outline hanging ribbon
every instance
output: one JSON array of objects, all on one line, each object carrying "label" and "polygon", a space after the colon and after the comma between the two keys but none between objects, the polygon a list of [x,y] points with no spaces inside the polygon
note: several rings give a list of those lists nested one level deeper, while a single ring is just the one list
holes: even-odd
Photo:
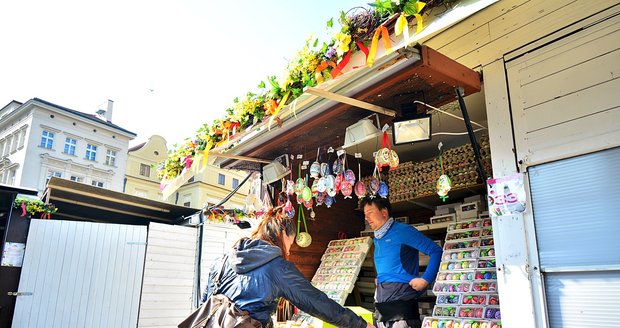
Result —
[{"label": "hanging ribbon", "polygon": [[404,47],[406,47],[409,43],[409,30],[408,23],[407,19],[404,14],[401,14],[397,20],[395,27],[395,35],[398,36],[398,35],[403,34],[403,39]]},{"label": "hanging ribbon", "polygon": [[[277,116],[279,113],[279,112],[286,102],[287,101],[290,94],[290,89],[283,97],[280,102],[278,106],[276,107],[274,112],[271,116],[268,122],[268,130],[269,132],[274,119],[278,120],[278,122],[281,122]],[[281,124],[282,123],[278,124],[281,125]]]},{"label": "hanging ribbon", "polygon": [[427,4],[424,2],[419,1],[415,4],[416,6],[416,12],[418,13],[414,14],[414,16],[416,19],[417,23],[416,34],[419,34],[423,29],[423,19],[421,15],[419,14],[425,6]]},{"label": "hanging ribbon", "polygon": [[383,40],[385,49],[387,54],[389,54],[393,51],[390,39],[389,38],[389,33],[386,27],[382,25],[376,29],[372,39],[368,57],[366,62],[368,67],[372,67],[374,65],[376,53],[378,46],[378,42],[380,35]]},{"label": "hanging ribbon", "polygon": [[331,75],[332,79],[336,78],[337,76],[341,74],[342,69],[347,65],[350,59],[351,54],[352,50],[349,50],[342,60],[340,62],[332,72]]}]

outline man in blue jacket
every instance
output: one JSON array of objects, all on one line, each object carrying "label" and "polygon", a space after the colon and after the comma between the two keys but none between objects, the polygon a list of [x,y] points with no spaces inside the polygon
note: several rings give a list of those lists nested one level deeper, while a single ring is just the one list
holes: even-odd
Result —
[{"label": "man in blue jacket", "polygon": [[[363,210],[365,218],[374,232],[374,260],[377,273],[375,299],[375,319],[377,328],[390,328],[421,327],[417,299],[435,278],[438,271],[443,250],[431,240],[416,229],[406,224],[395,222],[391,215],[391,206],[388,200],[380,197],[374,198],[365,197],[360,202],[360,206]],[[429,262],[423,275],[419,277],[419,251],[431,256]]]}]

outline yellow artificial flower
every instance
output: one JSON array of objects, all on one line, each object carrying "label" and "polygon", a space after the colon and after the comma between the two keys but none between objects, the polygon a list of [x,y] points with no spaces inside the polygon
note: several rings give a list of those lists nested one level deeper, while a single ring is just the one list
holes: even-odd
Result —
[{"label": "yellow artificial flower", "polygon": [[349,51],[349,45],[351,41],[351,36],[348,34],[338,32],[335,36],[336,42],[335,47],[336,45],[336,51],[339,57],[342,57],[345,53]]}]

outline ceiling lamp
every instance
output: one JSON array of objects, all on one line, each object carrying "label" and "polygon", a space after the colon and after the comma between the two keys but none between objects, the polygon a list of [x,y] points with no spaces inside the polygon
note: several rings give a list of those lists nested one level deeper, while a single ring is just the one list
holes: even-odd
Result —
[{"label": "ceiling lamp", "polygon": [[398,145],[422,141],[430,140],[431,136],[431,114],[418,114],[417,109],[417,105],[414,103],[401,104],[401,117],[396,117],[393,121],[393,141],[394,145]]},{"label": "ceiling lamp", "polygon": [[270,184],[274,182],[278,181],[284,177],[289,175],[291,171],[289,161],[288,155],[286,154],[278,157],[273,161],[263,167],[263,180],[266,184]]},{"label": "ceiling lamp", "polygon": [[[360,120],[356,123],[346,128],[343,148],[346,149],[363,143],[371,139],[374,141],[376,137],[381,135],[381,131],[379,128],[379,119],[377,113],[367,117]],[[370,118],[374,115],[377,121],[377,125],[376,127]]]}]

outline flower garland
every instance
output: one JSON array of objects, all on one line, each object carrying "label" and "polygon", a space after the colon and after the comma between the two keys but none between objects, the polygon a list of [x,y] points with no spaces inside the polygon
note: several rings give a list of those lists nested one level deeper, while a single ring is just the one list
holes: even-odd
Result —
[{"label": "flower garland", "polygon": [[[249,92],[242,98],[234,99],[232,107],[226,109],[225,117],[210,124],[204,124],[197,132],[196,137],[169,151],[168,158],[157,166],[158,177],[164,181],[172,181],[192,165],[196,156],[207,152],[212,148],[224,145],[237,133],[250,129],[256,124],[269,120],[269,129],[274,119],[281,124],[277,117],[280,109],[301,95],[305,87],[312,87],[338,76],[347,64],[352,53],[360,50],[365,53],[368,67],[373,65],[379,38],[382,38],[388,53],[391,48],[388,30],[383,24],[390,18],[400,13],[395,26],[396,35],[404,34],[404,39],[408,39],[408,17],[415,16],[418,34],[422,29],[422,12],[430,7],[455,2],[455,0],[428,0],[426,3],[418,0],[375,0],[370,9],[363,8],[353,13],[341,12],[338,20],[341,25],[341,29],[334,33],[331,40],[320,45],[318,39],[309,38],[303,47],[289,63],[284,73],[279,77],[269,76],[266,83],[262,80],[258,86],[260,93]],[[326,23],[328,28],[333,28],[333,18]]]},{"label": "flower garland", "polygon": [[52,214],[56,212],[57,208],[51,203],[46,204],[42,201],[38,199],[34,199],[29,197],[19,196],[15,199],[13,206],[15,208],[21,208],[22,212],[21,217],[25,217],[28,213],[34,215],[41,213],[41,219],[50,219]]}]

